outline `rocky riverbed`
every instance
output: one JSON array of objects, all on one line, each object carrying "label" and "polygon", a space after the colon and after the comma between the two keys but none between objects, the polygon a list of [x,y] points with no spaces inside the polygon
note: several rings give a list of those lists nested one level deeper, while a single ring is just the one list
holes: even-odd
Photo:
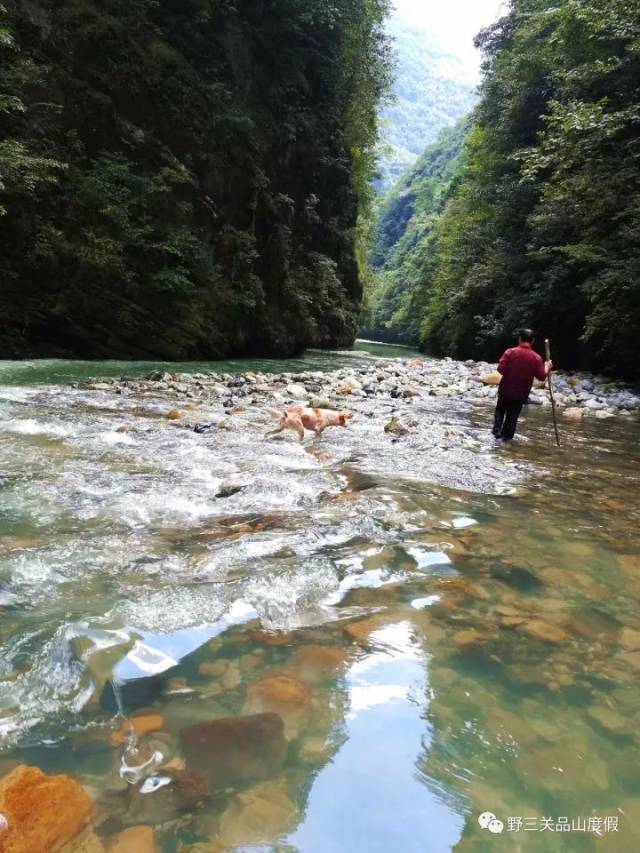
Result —
[{"label": "rocky riverbed", "polygon": [[[588,376],[556,375],[563,443],[555,450],[545,390],[534,391],[517,441],[507,448],[492,441],[493,365],[354,357],[344,354],[331,371],[229,364],[234,373],[162,367],[142,378],[0,385],[0,802],[9,850],[63,849],[65,853],[207,853],[262,848],[366,850],[375,813],[377,849],[420,851],[428,837],[434,850],[478,850],[485,840],[476,817],[490,807],[502,818],[551,814],[574,816],[618,816],[622,849],[638,849],[637,733],[640,655],[638,400],[631,390]],[[298,442],[294,432],[266,438],[274,422],[267,411],[296,401],[355,412],[349,426]],[[582,849],[592,853],[596,839],[584,833]]]},{"label": "rocky riverbed", "polygon": [[[495,388],[500,379],[495,366],[484,362],[411,359],[403,361],[382,360],[370,367],[321,372],[267,374],[258,372],[239,374],[222,374],[153,372],[140,379],[118,379],[84,383],[82,387],[88,390],[145,395],[163,395],[175,399],[175,403],[218,400],[228,414],[238,413],[238,408],[247,405],[284,405],[302,403],[321,408],[335,409],[355,404],[360,400],[382,399],[396,402],[399,407],[405,402],[427,397],[461,399],[466,402],[491,402],[495,397]],[[567,418],[628,416],[640,411],[640,394],[621,383],[584,373],[553,373],[556,405]],[[542,383],[536,383],[530,398],[530,405],[551,406],[548,392]],[[182,413],[177,408],[172,414],[177,421]]]}]

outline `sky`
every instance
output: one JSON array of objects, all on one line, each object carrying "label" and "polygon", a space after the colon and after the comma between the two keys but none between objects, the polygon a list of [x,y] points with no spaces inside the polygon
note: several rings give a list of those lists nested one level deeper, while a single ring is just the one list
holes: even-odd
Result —
[{"label": "sky", "polygon": [[467,65],[477,73],[480,62],[480,56],[473,46],[473,40],[478,31],[494,22],[501,14],[507,10],[508,0],[393,0],[399,17],[407,22],[421,27],[434,36],[439,43],[461,57]]}]

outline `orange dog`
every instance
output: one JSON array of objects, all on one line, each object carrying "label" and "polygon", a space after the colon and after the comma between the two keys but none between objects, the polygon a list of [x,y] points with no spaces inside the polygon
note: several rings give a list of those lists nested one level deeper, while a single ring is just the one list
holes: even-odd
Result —
[{"label": "orange dog", "polygon": [[312,431],[319,437],[327,427],[336,426],[345,427],[348,421],[353,418],[353,413],[345,412],[337,412],[300,406],[294,406],[287,408],[284,412],[268,409],[270,415],[278,419],[278,427],[274,430],[267,433],[267,438],[280,433],[287,429],[291,429],[298,434],[300,441],[304,439],[305,429]]}]

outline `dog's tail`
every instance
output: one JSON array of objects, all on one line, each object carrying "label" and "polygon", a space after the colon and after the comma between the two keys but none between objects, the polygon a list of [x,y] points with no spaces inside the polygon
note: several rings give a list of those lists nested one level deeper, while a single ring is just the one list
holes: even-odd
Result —
[{"label": "dog's tail", "polygon": [[282,417],[283,413],[282,411],[279,411],[272,408],[267,408],[267,412],[274,418],[279,419]]}]

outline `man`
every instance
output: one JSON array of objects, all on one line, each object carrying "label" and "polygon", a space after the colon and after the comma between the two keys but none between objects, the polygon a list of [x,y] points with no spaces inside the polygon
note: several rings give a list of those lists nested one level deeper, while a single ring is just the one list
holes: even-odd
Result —
[{"label": "man", "polygon": [[518,346],[505,351],[500,360],[497,371],[503,376],[499,386],[493,433],[497,439],[508,441],[514,438],[517,422],[523,406],[527,401],[535,378],[541,381],[545,381],[553,367],[552,361],[544,363],[542,358],[533,350],[534,334],[530,329],[522,329],[519,333]]}]

